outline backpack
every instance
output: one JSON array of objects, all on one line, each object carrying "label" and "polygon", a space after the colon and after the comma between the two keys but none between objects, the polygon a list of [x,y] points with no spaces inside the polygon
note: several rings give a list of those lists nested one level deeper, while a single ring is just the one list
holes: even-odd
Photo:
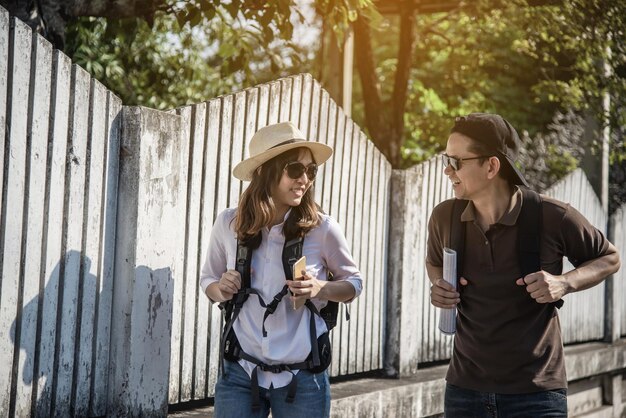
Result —
[{"label": "backpack", "polygon": [[[232,299],[218,305],[223,310],[225,323],[222,338],[221,350],[222,360],[237,361],[242,358],[256,365],[251,376],[252,406],[253,411],[260,409],[260,399],[257,372],[258,369],[275,373],[286,371],[305,369],[313,373],[319,373],[327,369],[331,362],[331,352],[329,332],[337,324],[338,303],[329,301],[323,309],[318,310],[309,298],[303,305],[311,311],[310,322],[311,353],[303,362],[291,364],[268,365],[248,354],[242,350],[232,326],[238,315],[243,305],[248,299],[250,295],[256,295],[260,304],[265,310],[262,329],[263,337],[267,336],[265,321],[269,315],[273,314],[281,301],[288,292],[288,285],[284,286],[280,292],[275,295],[270,303],[266,303],[261,297],[258,291],[251,287],[251,278],[250,269],[253,250],[259,247],[261,240],[261,234],[246,242],[238,241],[237,246],[235,269],[239,272],[242,280],[242,286]],[[290,281],[293,276],[292,272],[293,266],[302,254],[304,237],[299,237],[285,242],[282,253],[282,263],[286,278]],[[316,338],[315,315],[319,316],[325,321],[328,331]],[[288,386],[287,403],[294,402],[297,386],[297,381],[292,375],[292,380]],[[350,318],[346,310],[346,319]],[[332,276],[329,271],[329,281]]]},{"label": "backpack", "polygon": [[[517,246],[518,260],[523,277],[531,273],[541,270],[540,255],[540,240],[542,228],[542,200],[539,194],[529,189],[522,187],[522,206],[517,223],[518,227]],[[463,260],[465,245],[465,228],[460,216],[467,206],[468,200],[455,199],[453,205],[451,216],[450,246],[457,252],[457,281],[462,276]],[[565,302],[561,299],[551,304],[560,309]]]}]

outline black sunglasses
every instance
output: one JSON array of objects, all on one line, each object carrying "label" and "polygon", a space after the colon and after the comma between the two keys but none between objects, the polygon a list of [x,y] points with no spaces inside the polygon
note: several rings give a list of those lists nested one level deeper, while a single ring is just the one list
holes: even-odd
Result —
[{"label": "black sunglasses", "polygon": [[444,166],[444,167],[448,167],[448,166],[452,167],[452,169],[456,171],[460,170],[462,161],[477,160],[475,159],[488,158],[492,156],[486,156],[486,155],[467,158],[458,158],[452,157],[446,154],[442,154],[442,158]]},{"label": "black sunglasses", "polygon": [[294,161],[286,164],[284,168],[288,176],[292,179],[298,179],[306,172],[308,180],[312,181],[315,179],[318,169],[317,164],[313,163],[306,166],[298,161]]}]

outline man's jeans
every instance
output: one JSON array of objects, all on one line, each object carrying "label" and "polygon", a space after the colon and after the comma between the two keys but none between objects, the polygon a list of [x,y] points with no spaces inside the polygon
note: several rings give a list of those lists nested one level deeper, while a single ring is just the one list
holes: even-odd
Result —
[{"label": "man's jeans", "polygon": [[559,389],[541,392],[525,394],[499,394],[474,391],[447,384],[445,393],[444,410],[445,418],[482,418],[537,417],[567,417],[567,389]]},{"label": "man's jeans", "polygon": [[292,378],[297,379],[297,392],[293,403],[286,403],[288,387],[274,388],[267,389],[260,387],[260,410],[253,413],[251,403],[251,380],[245,370],[236,362],[225,361],[225,368],[216,385],[215,393],[214,418],[267,417],[271,408],[273,418],[325,418],[330,416],[330,386],[327,371],[315,375],[305,370],[301,370]]}]

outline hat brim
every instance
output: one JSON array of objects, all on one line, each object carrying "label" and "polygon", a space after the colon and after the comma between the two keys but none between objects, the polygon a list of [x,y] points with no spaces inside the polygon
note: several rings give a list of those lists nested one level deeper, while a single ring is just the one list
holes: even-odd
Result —
[{"label": "hat brim", "polygon": [[521,172],[519,170],[511,159],[507,156],[505,156],[505,159],[508,164],[512,170],[512,174],[516,177],[514,183],[514,184],[521,185],[528,187],[530,187],[528,183]]},{"label": "hat brim", "polygon": [[233,176],[243,181],[251,181],[257,168],[274,157],[291,149],[300,148],[308,148],[311,152],[314,160],[318,166],[326,162],[332,156],[333,150],[330,146],[322,143],[302,140],[268,149],[262,153],[244,160],[237,164],[233,170]]}]

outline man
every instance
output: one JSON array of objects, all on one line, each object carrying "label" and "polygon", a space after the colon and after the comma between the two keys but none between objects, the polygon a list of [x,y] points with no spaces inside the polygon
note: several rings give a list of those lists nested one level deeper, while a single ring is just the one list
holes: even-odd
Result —
[{"label": "man", "polygon": [[[458,314],[454,350],[446,378],[445,415],[451,417],[567,416],[566,378],[560,326],[557,307],[563,295],[595,286],[619,269],[620,261],[615,247],[577,211],[567,204],[544,196],[536,200],[541,234],[537,260],[538,270],[523,276],[518,248],[518,227],[522,210],[530,211],[530,200],[524,208],[525,196],[539,197],[518,187],[528,185],[514,164],[521,141],[514,128],[499,115],[476,113],[457,119],[451,131],[443,157],[446,174],[452,183],[456,199],[464,200],[465,207],[457,220],[452,218],[455,199],[445,201],[435,208],[430,219],[426,265],[431,284],[431,303],[438,308],[458,308]],[[451,247],[451,229],[456,221],[465,234],[458,292],[442,279],[443,247]],[[576,268],[562,275],[562,259],[565,255]]]}]

